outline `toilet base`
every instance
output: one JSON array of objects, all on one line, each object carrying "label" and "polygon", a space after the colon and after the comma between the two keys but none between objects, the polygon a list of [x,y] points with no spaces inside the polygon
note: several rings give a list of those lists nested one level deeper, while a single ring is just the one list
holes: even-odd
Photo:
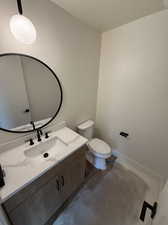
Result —
[{"label": "toilet base", "polygon": [[87,160],[96,168],[102,170],[106,170],[107,168],[106,160],[105,158],[101,158],[94,155],[93,155],[89,150],[86,155]]}]

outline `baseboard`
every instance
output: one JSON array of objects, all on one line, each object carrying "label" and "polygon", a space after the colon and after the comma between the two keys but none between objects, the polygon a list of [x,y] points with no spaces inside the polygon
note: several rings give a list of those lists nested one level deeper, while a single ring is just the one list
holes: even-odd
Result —
[{"label": "baseboard", "polygon": [[159,182],[160,186],[160,191],[162,190],[166,182],[166,179],[162,177],[158,174],[152,171],[152,169],[146,167],[140,163],[133,159],[120,152],[117,150],[113,150],[113,155],[117,158],[117,162],[121,163],[121,164],[127,168],[129,168],[129,166],[133,167],[134,168],[138,171],[142,173],[148,175],[146,176],[151,177],[155,179]]}]

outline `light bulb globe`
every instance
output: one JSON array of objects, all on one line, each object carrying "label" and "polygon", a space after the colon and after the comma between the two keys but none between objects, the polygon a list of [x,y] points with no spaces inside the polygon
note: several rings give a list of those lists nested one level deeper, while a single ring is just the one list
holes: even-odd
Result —
[{"label": "light bulb globe", "polygon": [[16,39],[21,42],[25,44],[33,44],[35,42],[36,38],[36,30],[32,22],[26,17],[22,15],[18,14],[19,15],[14,15],[10,20],[10,29],[12,33],[15,38]]}]

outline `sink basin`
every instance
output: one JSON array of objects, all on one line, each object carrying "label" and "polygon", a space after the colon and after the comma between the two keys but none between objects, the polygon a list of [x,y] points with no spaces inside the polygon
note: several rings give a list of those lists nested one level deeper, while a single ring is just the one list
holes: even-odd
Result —
[{"label": "sink basin", "polygon": [[52,138],[48,140],[43,141],[45,142],[41,142],[37,144],[36,144],[30,148],[24,151],[24,155],[29,158],[36,158],[40,156],[41,157],[43,157],[44,153],[46,155],[45,153],[48,153],[48,158],[50,155],[50,151],[54,148],[52,147],[56,147],[58,139],[55,137],[56,138]]}]

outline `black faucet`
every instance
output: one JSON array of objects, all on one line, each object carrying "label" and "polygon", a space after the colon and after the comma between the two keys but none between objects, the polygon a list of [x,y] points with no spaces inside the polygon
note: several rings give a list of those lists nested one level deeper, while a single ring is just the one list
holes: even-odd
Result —
[{"label": "black faucet", "polygon": [[38,142],[41,142],[42,138],[41,140],[42,132],[40,129],[37,129],[37,138]]}]

